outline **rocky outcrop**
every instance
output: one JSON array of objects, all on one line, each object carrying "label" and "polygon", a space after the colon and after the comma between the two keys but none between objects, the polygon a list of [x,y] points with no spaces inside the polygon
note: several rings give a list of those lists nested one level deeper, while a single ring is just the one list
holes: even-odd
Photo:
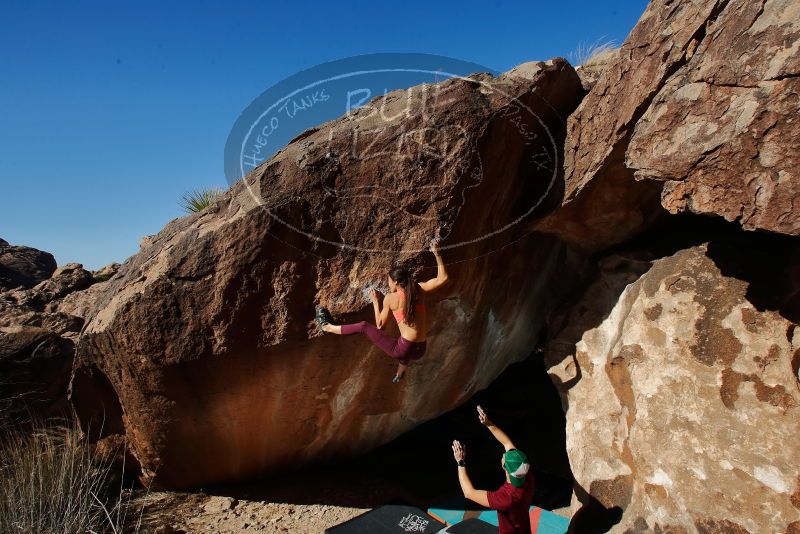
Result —
[{"label": "rocky outcrop", "polygon": [[[579,78],[563,59],[526,66],[497,78],[482,74],[389,94],[344,117],[305,132],[201,213],[174,221],[147,242],[100,291],[80,344],[71,398],[85,426],[106,417],[100,440],[124,432],[147,481],[167,486],[183,486],[246,477],[333,456],[353,454],[370,449],[455,406],[486,385],[510,363],[526,356],[539,335],[545,316],[566,286],[578,263],[558,239],[529,233],[524,224],[557,179],[564,122],[583,94]],[[411,266],[423,277],[434,274],[427,244],[436,234],[442,238],[443,253],[451,271],[451,282],[428,301],[430,323],[428,353],[399,385],[390,383],[393,363],[361,337],[322,336],[311,322],[315,301],[328,306],[340,321],[373,320],[364,292],[367,287],[383,287],[389,267],[399,261]]]},{"label": "rocky outcrop", "polygon": [[[67,395],[76,343],[83,323],[81,310],[60,308],[66,299],[79,295],[95,281],[93,275],[79,264],[71,263],[51,271],[51,275],[32,287],[17,287],[0,293],[0,422],[23,422],[31,417],[43,417],[67,415],[69,411]],[[45,258],[44,265],[52,258],[50,254],[25,247],[8,247],[16,251],[23,251],[23,257]]]},{"label": "rocky outcrop", "polygon": [[795,140],[800,137],[800,122],[796,119],[800,101],[800,10],[796,2],[789,0],[764,0],[755,2],[718,2],[705,25],[690,41],[680,66],[659,89],[636,125],[626,156],[626,163],[638,179],[655,179],[665,183],[661,197],[661,204],[672,213],[687,211],[719,215],[748,229],[761,229],[793,235],[800,235],[800,151]]},{"label": "rocky outcrop", "polygon": [[613,47],[613,43],[609,43],[594,51],[583,63],[576,67],[576,71],[580,77],[582,85],[585,91],[590,91],[598,81],[607,67],[617,61],[621,49]]},{"label": "rocky outcrop", "polygon": [[[551,376],[562,392],[567,418],[567,448],[582,504],[574,500],[574,509],[598,508],[622,517],[614,532],[783,532],[800,517],[796,496],[800,490],[800,384],[798,374],[800,339],[797,335],[798,244],[784,241],[760,248],[757,241],[738,239],[689,248],[653,262],[628,255],[610,257],[602,262],[599,276],[563,319],[564,329],[550,342],[547,355]],[[742,245],[759,258],[741,257]],[[598,523],[596,509],[590,521]]]},{"label": "rocky outcrop", "polygon": [[61,299],[71,293],[85,289],[91,285],[94,281],[92,274],[83,268],[81,264],[71,263],[55,270],[51,277],[28,289],[16,289],[5,292],[6,302],[11,302],[19,308],[40,312],[47,311],[55,311]]},{"label": "rocky outcrop", "polygon": [[800,315],[800,262],[796,238],[768,238],[760,233],[726,232],[702,246],[681,245],[660,260],[649,251],[654,243],[703,235],[712,222],[733,227],[797,236],[800,231],[800,188],[797,114],[800,19],[796,2],[773,0],[758,1],[653,1],[615,57],[599,71],[599,78],[585,76],[589,92],[569,121],[565,147],[563,197],[559,206],[532,227],[558,235],[583,252],[596,254],[622,243],[626,251],[600,259],[596,279],[548,325],[557,334],[547,343],[547,362],[567,413],[567,448],[576,481],[574,531],[655,532],[794,532],[800,529],[800,474],[799,451],[800,347],[795,333]]},{"label": "rocky outcrop", "polygon": [[28,288],[50,277],[56,269],[56,261],[51,254],[29,247],[12,245],[0,238],[0,291],[19,287]]},{"label": "rocky outcrop", "polygon": [[796,35],[800,24],[796,4],[790,0],[766,0],[758,2],[720,0],[699,2],[659,0],[652,1],[610,65],[606,65],[576,112],[569,118],[565,154],[565,181],[561,208],[538,223],[537,228],[558,234],[588,252],[598,251],[636,235],[665,212],[659,205],[674,213],[685,211],[723,216],[747,229],[762,229],[793,235],[800,233],[799,186],[800,153],[794,141],[800,132],[796,118],[800,62]]},{"label": "rocky outcrop", "polygon": [[120,263],[112,263],[101,268],[101,269],[91,272],[91,277],[92,285],[85,289],[80,291],[75,291],[68,294],[56,304],[55,308],[59,311],[68,314],[80,317],[86,317],[93,305],[96,299],[98,294],[104,290],[104,285],[99,282],[106,282],[118,273]]}]

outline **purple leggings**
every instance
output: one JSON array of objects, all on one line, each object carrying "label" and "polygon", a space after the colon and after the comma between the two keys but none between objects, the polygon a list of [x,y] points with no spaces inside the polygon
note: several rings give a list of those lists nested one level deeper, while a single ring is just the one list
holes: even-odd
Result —
[{"label": "purple leggings", "polygon": [[350,335],[360,333],[364,335],[377,347],[393,358],[398,359],[401,364],[407,365],[412,361],[419,360],[425,354],[426,348],[426,341],[416,342],[408,340],[402,337],[396,338],[369,323],[363,321],[358,323],[341,325],[341,333],[344,335]]}]

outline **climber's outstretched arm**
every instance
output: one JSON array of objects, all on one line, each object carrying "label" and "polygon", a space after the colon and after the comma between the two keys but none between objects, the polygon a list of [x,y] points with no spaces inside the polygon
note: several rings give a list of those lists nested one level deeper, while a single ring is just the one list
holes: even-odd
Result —
[{"label": "climber's outstretched arm", "polygon": [[436,241],[432,241],[430,248],[431,252],[434,254],[437,264],[437,276],[427,281],[419,283],[419,286],[426,292],[434,290],[442,285],[447,281],[448,277],[444,263],[438,249],[438,245]]},{"label": "climber's outstretched arm", "polygon": [[466,451],[462,444],[457,441],[453,441],[453,449],[454,457],[458,464],[458,477],[462,492],[466,498],[485,507],[489,507],[487,491],[475,489],[470,479],[465,466]]},{"label": "climber's outstretched arm", "polygon": [[498,427],[490,420],[480,405],[477,408],[479,420],[493,435],[503,446],[506,451],[516,449],[516,447],[507,434]]}]

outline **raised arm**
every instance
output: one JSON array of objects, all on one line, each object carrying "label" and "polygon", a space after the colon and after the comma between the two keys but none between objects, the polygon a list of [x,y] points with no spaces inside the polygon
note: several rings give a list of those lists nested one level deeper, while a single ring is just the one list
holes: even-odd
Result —
[{"label": "raised arm", "polygon": [[454,457],[458,464],[458,477],[462,492],[466,498],[483,506],[488,508],[489,506],[487,491],[475,489],[470,479],[465,466],[466,451],[462,444],[457,441],[453,441],[453,449]]},{"label": "raised arm", "polygon": [[427,281],[419,283],[419,286],[426,292],[434,290],[444,284],[448,278],[445,266],[438,249],[438,245],[436,241],[432,241],[430,247],[431,252],[434,254],[437,264],[437,276]]},{"label": "raised arm", "polygon": [[516,447],[508,436],[490,420],[480,405],[477,408],[479,420],[492,434],[502,445],[507,452],[512,449],[516,449]]}]

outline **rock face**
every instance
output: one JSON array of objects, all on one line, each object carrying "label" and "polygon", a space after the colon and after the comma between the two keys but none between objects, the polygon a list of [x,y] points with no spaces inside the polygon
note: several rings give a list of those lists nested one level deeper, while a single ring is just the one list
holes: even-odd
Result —
[{"label": "rock face", "polygon": [[[51,276],[28,288],[18,287],[0,293],[0,422],[7,420],[24,422],[29,416],[40,417],[68,414],[67,390],[70,379],[76,342],[84,322],[80,313],[60,308],[64,298],[79,294],[93,282],[93,276],[79,264],[71,263],[53,271]],[[49,265],[50,254],[25,247],[8,247],[17,251],[23,250],[23,257],[45,258],[43,265]]]},{"label": "rock face", "polygon": [[[421,88],[391,93],[347,116],[305,132],[202,213],[174,221],[147,242],[101,290],[80,342],[71,398],[84,425],[91,425],[106,415],[101,440],[124,433],[147,481],[174,487],[247,477],[316,460],[368,450],[455,406],[486,385],[510,363],[528,355],[547,315],[579,265],[558,239],[529,233],[524,223],[558,177],[564,122],[583,96],[579,78],[567,63],[560,59],[523,67],[496,79],[483,74],[430,86],[437,98],[418,99]],[[442,236],[443,255],[450,265],[451,283],[429,299],[429,352],[399,385],[390,384],[394,363],[362,338],[321,335],[311,322],[315,301],[328,306],[340,321],[373,320],[364,288],[384,285],[388,269],[398,261],[414,267],[422,278],[434,275],[427,244],[434,235]]]},{"label": "rock face", "polygon": [[98,294],[104,290],[104,285],[101,283],[110,279],[117,274],[120,264],[116,263],[112,263],[96,271],[91,272],[92,285],[83,290],[71,292],[58,302],[57,306],[57,310],[64,313],[81,317],[86,317],[93,305],[96,299]]},{"label": "rock face", "polygon": [[[639,258],[612,256],[602,263],[601,273],[564,320],[565,327],[550,344],[547,357],[554,382],[560,386],[567,411],[567,447],[579,494],[588,493],[594,506],[624,514],[614,532],[791,532],[790,524],[800,520],[800,461],[800,384],[798,376],[800,337],[796,335],[796,316],[787,301],[794,290],[796,306],[798,278],[786,269],[786,257],[799,266],[796,242],[793,253],[767,248],[783,257],[774,263],[741,259],[740,242],[710,242],[649,263]],[[775,289],[775,280],[787,283]]]},{"label": "rock face", "polygon": [[632,237],[664,213],[658,203],[671,212],[689,211],[723,216],[749,229],[762,229],[794,235],[800,234],[800,180],[798,174],[800,155],[796,142],[800,129],[797,119],[800,61],[797,36],[800,24],[797,2],[791,0],[737,1],[685,1],[659,0],[652,1],[612,62],[603,67],[600,77],[569,121],[565,149],[565,179],[562,208],[538,223],[537,228],[560,235],[578,247],[592,253]]},{"label": "rock face", "polygon": [[546,360],[554,383],[560,388],[567,417],[567,448],[576,482],[573,526],[576,532],[609,529],[615,532],[800,532],[800,378],[800,339],[795,333],[800,315],[800,263],[797,239],[738,233],[698,246],[686,245],[655,261],[647,250],[652,241],[703,232],[712,223],[735,227],[720,220],[690,216],[696,227],[679,226],[672,214],[718,215],[742,228],[795,236],[800,232],[800,186],[797,118],[800,58],[800,8],[796,2],[769,0],[759,2],[654,0],[615,57],[603,67],[577,111],[568,119],[562,204],[533,226],[562,237],[577,250],[597,254],[649,230],[647,236],[627,242],[624,255],[615,253],[598,261],[598,274],[579,299],[550,321]]},{"label": "rock face", "polygon": [[54,257],[50,254],[30,247],[9,245],[5,240],[0,239],[0,291],[19,287],[28,288],[50,277],[57,267]]},{"label": "rock face", "polygon": [[581,80],[582,86],[586,92],[590,91],[599,80],[606,67],[616,61],[620,52],[620,48],[605,48],[598,51],[580,65],[575,68]]},{"label": "rock face", "polygon": [[626,165],[633,169],[637,179],[656,179],[664,182],[661,204],[672,213],[687,211],[720,215],[730,221],[738,221],[745,229],[762,229],[793,235],[800,235],[800,149],[795,141],[800,135],[800,123],[797,119],[800,97],[800,6],[793,0],[766,0],[758,2],[717,2],[706,24],[690,42],[678,69],[662,85],[637,123],[626,156]]},{"label": "rock face", "polygon": [[[800,377],[800,338],[795,334],[800,314],[800,262],[796,237],[800,231],[800,189],[797,110],[800,97],[800,4],[790,1],[656,1],[652,2],[617,54],[599,72],[599,78],[585,76],[590,90],[568,122],[562,204],[532,226],[562,237],[577,250],[595,254],[626,241],[625,252],[600,259],[596,279],[564,313],[555,315],[547,327],[556,335],[547,343],[546,360],[554,383],[560,388],[567,417],[567,447],[576,484],[574,531],[657,532],[800,532]],[[701,246],[683,245],[656,262],[647,250],[651,242],[702,233],[713,224],[794,236],[769,238],[740,231]],[[688,216],[694,227],[678,224]],[[722,217],[693,217],[687,213]]]},{"label": "rock face", "polygon": [[12,326],[0,326],[0,378],[0,422],[24,422],[28,416],[43,417],[54,415],[59,411],[67,412],[66,398],[74,352],[74,342],[47,328],[27,325],[14,325]]}]

